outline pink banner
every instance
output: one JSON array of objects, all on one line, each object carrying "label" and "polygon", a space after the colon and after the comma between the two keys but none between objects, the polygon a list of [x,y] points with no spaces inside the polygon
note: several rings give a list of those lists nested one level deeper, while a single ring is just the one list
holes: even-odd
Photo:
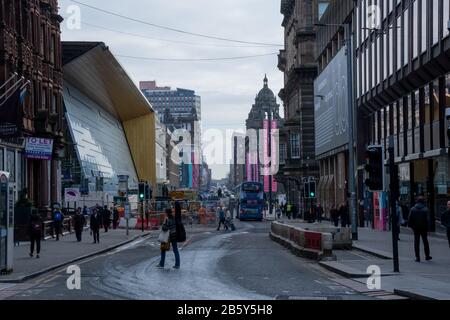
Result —
[{"label": "pink banner", "polygon": [[[264,175],[264,188],[265,192],[270,192],[270,173],[271,175],[270,169],[271,159],[274,159],[273,162],[277,159],[276,154],[277,150],[274,139],[272,137],[271,152],[271,157],[269,157],[269,138],[270,140],[269,133],[269,121],[264,119],[263,128],[265,131],[263,144],[264,156],[263,167],[264,167],[263,171]],[[277,192],[277,183],[273,175],[272,178],[272,192]],[[271,129],[276,130],[277,128],[277,122],[275,119],[271,124]]]}]

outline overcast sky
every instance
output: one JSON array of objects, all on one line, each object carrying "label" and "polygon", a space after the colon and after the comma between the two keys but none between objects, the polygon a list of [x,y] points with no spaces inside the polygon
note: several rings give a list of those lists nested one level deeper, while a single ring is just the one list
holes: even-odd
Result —
[{"label": "overcast sky", "polygon": [[[192,89],[202,98],[203,131],[213,128],[224,129],[243,129],[248,115],[256,95],[262,87],[264,74],[267,73],[270,88],[277,94],[283,85],[283,75],[277,68],[277,55],[230,61],[182,62],[151,61],[117,57],[136,84],[144,80],[156,80],[159,85]],[[283,44],[283,30],[281,26],[280,0],[126,0],[79,0],[84,3],[126,16],[191,32],[253,42],[276,44]],[[62,28],[62,41],[103,41],[115,55],[121,55],[157,58],[215,58],[257,55],[277,52],[281,47],[248,47],[244,44],[226,42],[202,38],[159,29],[146,25],[102,13],[81,5],[81,30],[68,28],[64,21]],[[213,166],[213,178],[223,178],[229,170],[229,166]],[[75,3],[69,0],[60,0],[61,16],[68,18],[67,8]],[[127,33],[137,34],[141,37],[105,30],[97,27],[112,29]],[[169,42],[161,40],[170,40],[188,42],[192,44]]]}]

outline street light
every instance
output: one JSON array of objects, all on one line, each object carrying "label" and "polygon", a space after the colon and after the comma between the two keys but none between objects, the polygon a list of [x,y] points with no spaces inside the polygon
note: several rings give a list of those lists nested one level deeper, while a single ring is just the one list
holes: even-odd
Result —
[{"label": "street light", "polygon": [[340,24],[330,24],[316,23],[315,26],[322,27],[335,26],[340,27],[344,27],[345,33],[346,52],[347,58],[347,72],[348,86],[349,108],[348,116],[349,128],[349,180],[350,202],[350,207],[352,219],[352,240],[358,240],[358,233],[356,193],[355,163],[355,152],[354,148],[355,144],[354,133],[354,101],[353,78],[353,60],[351,36],[351,28],[350,23]]}]

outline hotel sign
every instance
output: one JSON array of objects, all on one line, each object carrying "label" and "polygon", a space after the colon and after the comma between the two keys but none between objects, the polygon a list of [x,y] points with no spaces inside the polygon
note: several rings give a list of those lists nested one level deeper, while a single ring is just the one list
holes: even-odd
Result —
[{"label": "hotel sign", "polygon": [[52,160],[53,148],[53,139],[48,139],[40,138],[30,137],[26,139],[26,147],[25,149],[26,153],[26,157],[29,159],[48,160]]}]

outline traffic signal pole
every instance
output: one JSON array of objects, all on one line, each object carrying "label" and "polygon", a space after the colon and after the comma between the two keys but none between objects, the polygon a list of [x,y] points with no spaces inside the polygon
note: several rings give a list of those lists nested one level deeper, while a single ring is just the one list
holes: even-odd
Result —
[{"label": "traffic signal pole", "polygon": [[351,25],[348,23],[344,25],[345,29],[346,52],[347,56],[347,76],[348,98],[349,107],[348,110],[348,122],[349,128],[348,132],[349,136],[349,180],[350,202],[349,208],[351,213],[352,221],[352,240],[358,240],[358,222],[357,209],[356,188],[355,165],[355,154],[354,149],[355,145],[354,132],[354,105],[353,82],[353,55],[351,39]]},{"label": "traffic signal pole", "polygon": [[394,272],[400,272],[399,265],[399,255],[398,244],[399,230],[397,227],[398,223],[397,208],[397,202],[399,186],[398,168],[395,164],[394,155],[394,137],[390,135],[389,142],[389,162],[390,184],[390,193],[389,197],[390,201],[390,206],[392,229],[393,258],[394,266]]}]

